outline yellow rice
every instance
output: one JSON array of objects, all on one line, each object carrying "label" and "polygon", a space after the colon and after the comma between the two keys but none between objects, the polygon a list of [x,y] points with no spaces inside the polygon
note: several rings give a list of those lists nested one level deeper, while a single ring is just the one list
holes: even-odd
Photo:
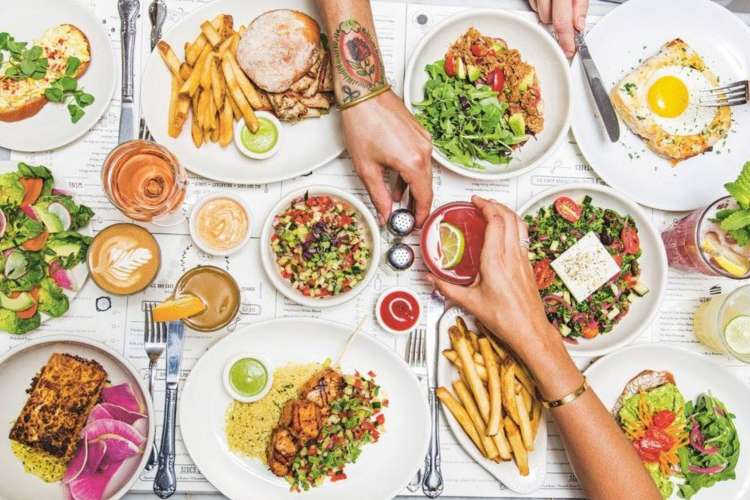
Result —
[{"label": "yellow rice", "polygon": [[227,409],[225,433],[230,450],[236,453],[258,459],[267,465],[266,450],[271,432],[278,422],[283,407],[286,402],[297,397],[298,392],[301,387],[312,375],[324,366],[318,363],[290,364],[277,368],[273,373],[272,387],[268,394],[261,400],[251,403],[245,403],[233,401]]},{"label": "yellow rice", "polygon": [[49,483],[61,481],[67,468],[67,462],[61,458],[55,457],[43,451],[35,449],[14,440],[10,440],[11,449],[13,453],[23,465],[26,472],[32,474]]}]

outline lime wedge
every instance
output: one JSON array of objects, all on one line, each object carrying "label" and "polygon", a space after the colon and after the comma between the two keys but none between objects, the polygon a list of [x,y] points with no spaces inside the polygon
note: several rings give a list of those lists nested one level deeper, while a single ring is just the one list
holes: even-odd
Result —
[{"label": "lime wedge", "polygon": [[457,266],[462,260],[465,248],[465,238],[463,232],[455,226],[446,222],[441,222],[439,228],[440,247],[442,254],[441,267],[444,269],[451,269]]},{"label": "lime wedge", "polygon": [[735,318],[730,321],[725,328],[725,339],[729,347],[734,351],[740,354],[750,354],[750,316],[743,315]]}]

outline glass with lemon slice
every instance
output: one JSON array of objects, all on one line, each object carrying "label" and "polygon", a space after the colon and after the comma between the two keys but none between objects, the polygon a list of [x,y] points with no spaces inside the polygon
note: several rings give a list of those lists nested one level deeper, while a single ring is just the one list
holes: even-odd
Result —
[{"label": "glass with lemon slice", "polygon": [[714,351],[728,354],[743,362],[750,363],[750,285],[744,285],[727,294],[717,296],[699,306],[693,318],[695,334],[702,343]]},{"label": "glass with lemon slice", "polygon": [[717,219],[717,212],[738,207],[731,195],[717,200],[706,208],[696,210],[674,223],[669,229],[662,233],[662,237],[670,266],[683,271],[694,272],[715,276],[723,276],[735,279],[742,279],[750,277],[750,246],[741,246],[725,231],[721,228]]},{"label": "glass with lemon slice", "polygon": [[481,251],[484,240],[484,235],[486,223],[482,214],[473,204],[466,202],[453,202],[442,206],[435,210],[427,220],[422,231],[421,244],[421,249],[424,261],[430,272],[442,279],[454,284],[467,285],[472,283],[479,272]]}]

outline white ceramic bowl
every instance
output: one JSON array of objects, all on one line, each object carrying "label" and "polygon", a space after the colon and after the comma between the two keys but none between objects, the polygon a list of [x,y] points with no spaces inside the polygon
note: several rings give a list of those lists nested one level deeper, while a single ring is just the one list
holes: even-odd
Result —
[{"label": "white ceramic bowl", "polygon": [[[264,358],[253,353],[247,353],[234,356],[229,359],[225,365],[223,373],[223,385],[228,394],[234,399],[241,402],[248,403],[257,401],[265,397],[271,389],[273,381],[273,375],[274,367],[267,362]],[[258,393],[252,396],[247,396],[240,393],[235,389],[229,379],[230,370],[235,363],[243,358],[249,358],[254,359],[264,366],[267,374],[267,381],[263,389]]]},{"label": "white ceramic bowl", "polygon": [[629,214],[634,220],[638,230],[642,252],[639,262],[641,266],[641,282],[651,290],[646,295],[633,302],[627,315],[608,333],[600,335],[593,339],[580,339],[577,345],[565,343],[566,348],[573,356],[600,356],[619,349],[635,340],[655,320],[666,288],[668,266],[665,250],[660,236],[651,223],[643,210],[636,204],[610,188],[594,184],[572,184],[551,189],[533,197],[517,212],[523,216],[529,214],[536,214],[539,208],[551,205],[558,196],[566,195],[579,202],[586,195],[590,196],[595,206],[614,210],[622,215]]},{"label": "white ceramic bowl", "polygon": [[545,122],[543,131],[514,152],[512,161],[504,166],[492,166],[483,171],[472,170],[452,162],[434,147],[432,155],[437,162],[460,175],[481,180],[493,180],[515,177],[531,170],[551,156],[566,137],[572,113],[571,78],[568,63],[562,51],[549,33],[537,24],[511,13],[494,10],[473,9],[448,18],[439,24],[423,37],[415,49],[406,69],[404,85],[404,100],[407,108],[414,112],[412,104],[423,100],[423,89],[428,77],[424,70],[425,66],[443,58],[449,46],[470,27],[475,27],[485,35],[503,37],[511,47],[520,50],[522,59],[535,67],[541,87]]},{"label": "white ceramic bowl", "polygon": [[[208,254],[218,256],[227,256],[235,253],[242,249],[248,242],[251,236],[253,217],[248,205],[241,197],[236,194],[228,192],[210,193],[199,199],[192,208],[189,219],[189,229],[192,240],[202,251]],[[248,221],[247,233],[241,242],[236,246],[227,250],[222,250],[214,248],[206,244],[199,236],[197,230],[197,215],[199,210],[208,202],[219,198],[228,198],[239,203],[246,213]]]},{"label": "white ceramic bowl", "polygon": [[244,120],[238,120],[235,125],[234,136],[234,142],[239,151],[246,156],[253,159],[260,160],[268,159],[276,154],[280,149],[283,139],[283,133],[284,129],[280,121],[272,113],[264,111],[256,111],[255,114],[258,119],[263,118],[267,119],[275,126],[277,133],[277,139],[275,145],[269,150],[263,153],[257,153],[250,150],[242,143],[241,137],[241,133],[245,126]]},{"label": "white ceramic bowl", "polygon": [[[270,211],[261,232],[260,249],[263,266],[267,275],[276,288],[289,299],[305,306],[319,308],[330,307],[342,304],[352,299],[364,290],[376,273],[380,259],[380,244],[379,227],[369,208],[359,198],[352,194],[334,187],[317,185],[297,190],[283,197]],[[336,296],[316,298],[307,297],[292,287],[290,283],[280,275],[271,246],[270,241],[273,230],[273,222],[276,215],[286,210],[294,199],[303,196],[306,191],[310,195],[329,195],[349,203],[361,215],[363,224],[368,228],[370,235],[370,242],[372,253],[368,269],[362,281],[350,290]]]}]

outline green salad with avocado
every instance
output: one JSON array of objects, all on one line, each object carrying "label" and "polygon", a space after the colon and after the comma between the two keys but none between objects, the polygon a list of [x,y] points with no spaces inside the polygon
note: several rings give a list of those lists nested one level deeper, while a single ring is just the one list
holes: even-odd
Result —
[{"label": "green salad with avocado", "polygon": [[34,166],[19,162],[17,171],[0,175],[0,287],[0,329],[13,334],[24,334],[39,327],[43,314],[53,317],[60,317],[69,309],[69,300],[64,290],[76,290],[78,286],[75,270],[85,259],[91,239],[77,231],[87,225],[94,213],[86,206],[77,204],[70,195],[54,188],[54,180],[50,170],[43,166]]}]

